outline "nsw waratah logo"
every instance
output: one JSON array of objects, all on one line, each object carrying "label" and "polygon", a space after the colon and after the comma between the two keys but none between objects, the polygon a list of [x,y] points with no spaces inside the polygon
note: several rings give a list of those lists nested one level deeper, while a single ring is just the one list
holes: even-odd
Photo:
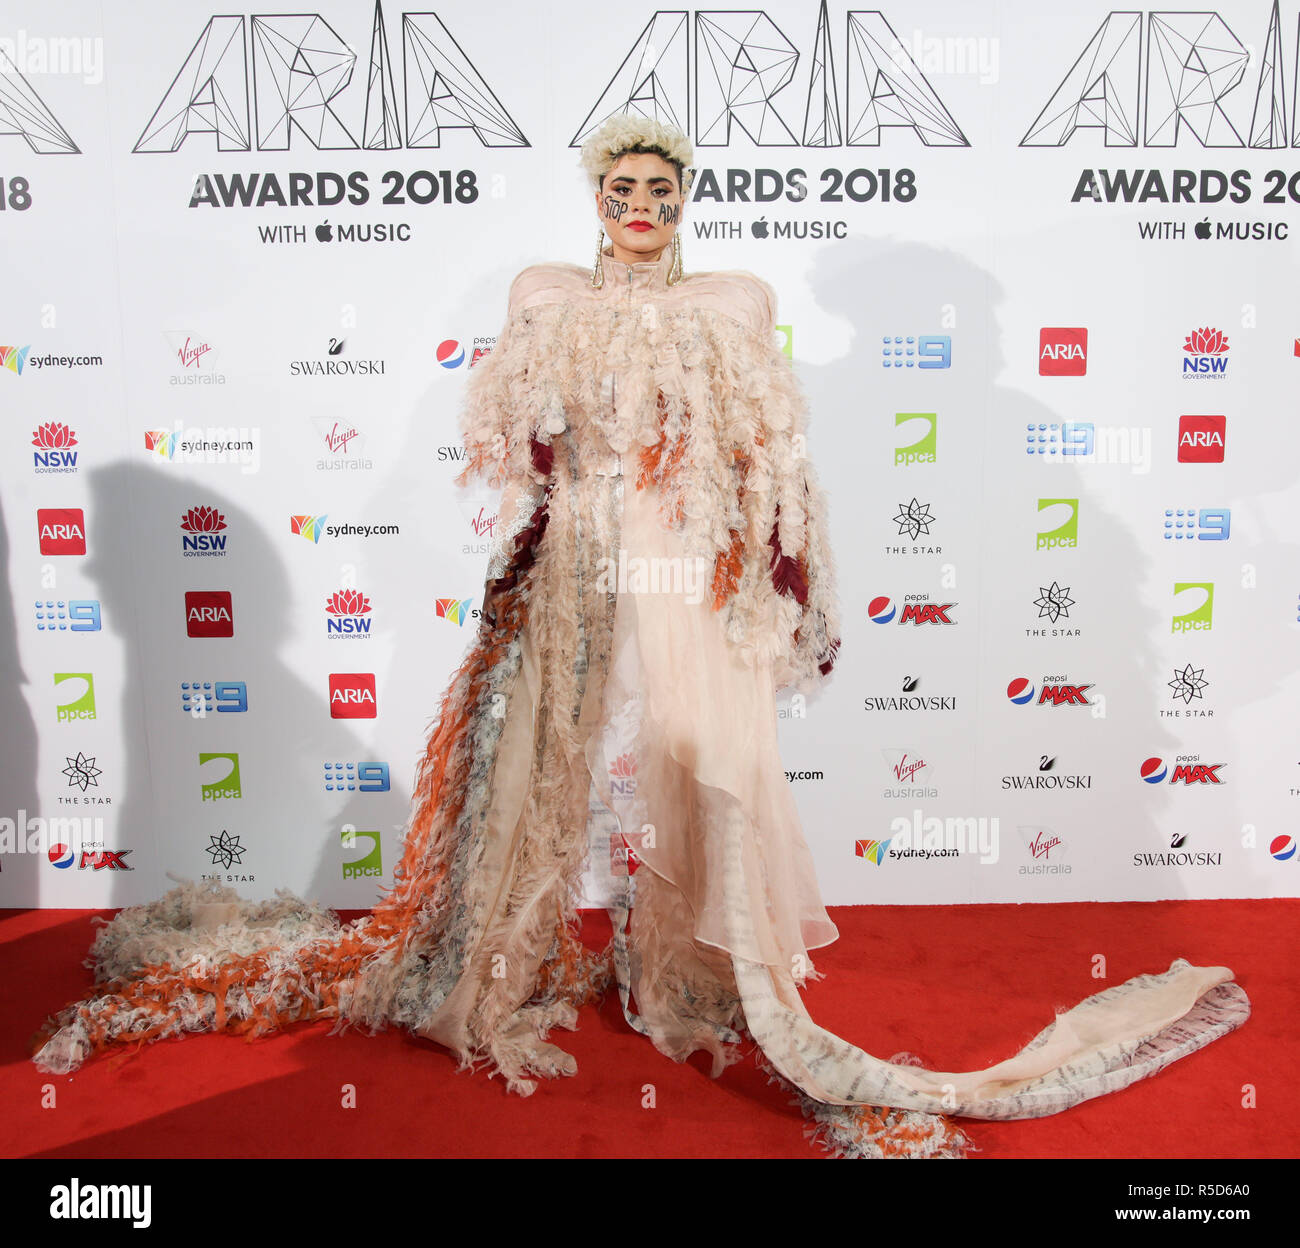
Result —
[{"label": "nsw waratah logo", "polygon": [[327,637],[335,638],[368,639],[372,622],[370,618],[371,606],[369,599],[358,590],[349,588],[336,591],[326,600],[327,626]]},{"label": "nsw waratah logo", "polygon": [[182,516],[180,527],[183,533],[182,552],[185,557],[225,557],[227,538],[225,532],[227,525],[224,517],[216,508],[206,505],[189,508]]},{"label": "nsw waratah logo", "polygon": [[34,471],[39,474],[69,474],[77,471],[78,452],[74,448],[79,444],[75,432],[65,423],[50,420],[34,429],[31,443],[34,448]]},{"label": "nsw waratah logo", "polygon": [[1229,341],[1219,329],[1204,327],[1195,330],[1187,335],[1183,349],[1184,353],[1182,374],[1185,379],[1220,380],[1224,379],[1228,362]]},{"label": "nsw waratah logo", "polygon": [[1086,327],[1040,327],[1039,362],[1039,374],[1045,376],[1081,376],[1086,374],[1088,331]]}]

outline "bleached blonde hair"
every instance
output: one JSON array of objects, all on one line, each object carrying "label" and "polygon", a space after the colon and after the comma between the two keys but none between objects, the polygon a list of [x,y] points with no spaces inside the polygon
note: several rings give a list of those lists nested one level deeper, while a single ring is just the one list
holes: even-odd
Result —
[{"label": "bleached blonde hair", "polygon": [[693,150],[689,137],[676,127],[653,119],[624,113],[610,116],[582,145],[581,165],[595,190],[600,190],[603,178],[624,154],[649,152],[659,155],[677,168],[684,196],[689,191],[695,172],[690,163],[693,158]]}]

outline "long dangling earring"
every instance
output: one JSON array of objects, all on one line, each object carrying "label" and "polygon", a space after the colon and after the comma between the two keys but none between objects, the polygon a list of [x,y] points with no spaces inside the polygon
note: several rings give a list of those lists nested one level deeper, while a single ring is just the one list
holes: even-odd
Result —
[{"label": "long dangling earring", "polygon": [[604,282],[604,271],[602,261],[602,254],[605,236],[605,232],[603,226],[598,229],[598,239],[594,265],[591,280],[591,286],[595,289],[602,289]]},{"label": "long dangling earring", "polygon": [[673,234],[673,260],[671,268],[666,280],[667,285],[676,285],[682,278],[682,256],[680,236],[680,229]]}]

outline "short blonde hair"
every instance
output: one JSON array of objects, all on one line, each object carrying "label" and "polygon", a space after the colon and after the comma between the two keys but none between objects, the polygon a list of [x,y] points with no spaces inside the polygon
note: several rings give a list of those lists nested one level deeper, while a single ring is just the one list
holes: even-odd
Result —
[{"label": "short blonde hair", "polygon": [[623,155],[630,153],[656,153],[676,167],[683,195],[689,191],[695,171],[690,163],[693,158],[693,148],[687,136],[674,126],[641,116],[623,113],[610,116],[582,145],[581,165],[595,190],[601,190],[603,179]]}]

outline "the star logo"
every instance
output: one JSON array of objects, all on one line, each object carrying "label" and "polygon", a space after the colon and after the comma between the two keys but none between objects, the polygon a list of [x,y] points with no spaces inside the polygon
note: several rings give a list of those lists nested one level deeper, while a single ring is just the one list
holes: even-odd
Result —
[{"label": "the star logo", "polygon": [[75,759],[65,755],[68,766],[63,769],[63,774],[69,777],[69,787],[78,787],[84,792],[91,786],[98,787],[98,778],[103,772],[95,766],[95,757],[87,757],[79,752]]},{"label": "the star logo", "polygon": [[1049,587],[1040,587],[1040,595],[1033,603],[1039,608],[1039,618],[1046,618],[1054,625],[1062,618],[1069,618],[1069,607],[1075,604],[1070,595],[1070,588],[1061,586],[1054,581]]},{"label": "the star logo", "polygon": [[1184,668],[1175,670],[1174,679],[1167,684],[1173,691],[1173,698],[1189,705],[1192,700],[1202,698],[1201,690],[1209,685],[1203,678],[1203,669],[1194,669],[1190,663]]},{"label": "the star logo", "polygon": [[892,519],[899,525],[899,536],[906,536],[913,540],[924,534],[929,534],[931,525],[936,519],[931,513],[929,504],[922,504],[914,497],[910,503],[899,503],[899,513]]},{"label": "the star logo", "polygon": [[209,845],[207,849],[214,865],[218,865],[228,870],[234,863],[242,863],[242,856],[246,851],[242,845],[238,834],[232,837],[224,828],[219,836],[210,836]]}]

